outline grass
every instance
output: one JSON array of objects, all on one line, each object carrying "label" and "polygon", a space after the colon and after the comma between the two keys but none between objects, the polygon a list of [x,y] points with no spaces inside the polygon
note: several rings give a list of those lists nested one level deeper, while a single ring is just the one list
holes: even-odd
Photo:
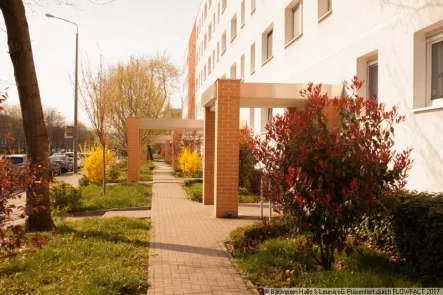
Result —
[{"label": "grass", "polygon": [[[143,181],[152,181],[153,179],[153,174],[152,170],[156,167],[153,161],[149,161],[148,163],[141,165],[140,172],[140,180]],[[123,183],[127,181],[127,164],[125,161],[125,164],[119,166],[119,176],[116,182],[121,183]]]},{"label": "grass", "polygon": [[186,180],[184,184],[184,188],[189,198],[193,201],[197,202],[202,203],[203,199],[202,186],[202,180]]},{"label": "grass", "polygon": [[57,224],[57,232],[55,236],[47,235],[48,239],[42,248],[35,251],[23,252],[14,257],[2,259],[0,265],[0,294],[95,294],[145,294],[148,286],[148,251],[150,223],[144,220],[117,217],[108,219],[96,218],[88,218],[78,221],[62,221]]},{"label": "grass", "polygon": [[152,197],[152,184],[121,183],[123,184],[110,185],[106,187],[106,195],[102,197],[102,187],[92,184],[80,189],[82,195],[80,207],[75,211],[84,211],[117,208],[136,207],[150,206]]},{"label": "grass", "polygon": [[260,200],[260,196],[249,192],[246,188],[241,188],[240,186],[239,191],[239,203],[258,203]]},{"label": "grass", "polygon": [[237,261],[250,280],[260,287],[312,287],[333,288],[352,287],[356,288],[403,287],[420,287],[421,283],[416,278],[411,270],[405,266],[391,263],[388,258],[374,251],[363,246],[354,246],[353,253],[348,256],[344,255],[336,255],[335,269],[326,271],[318,269],[309,251],[303,245],[303,237],[295,238],[282,238],[270,239],[260,244],[257,254],[249,254],[239,253]]},{"label": "grass", "polygon": [[[203,196],[202,187],[202,180],[186,180],[184,186],[184,188],[189,198],[193,201],[202,203],[202,194]],[[260,197],[254,194],[249,193],[246,189],[242,188],[239,188],[239,203],[256,203],[258,202]]]}]

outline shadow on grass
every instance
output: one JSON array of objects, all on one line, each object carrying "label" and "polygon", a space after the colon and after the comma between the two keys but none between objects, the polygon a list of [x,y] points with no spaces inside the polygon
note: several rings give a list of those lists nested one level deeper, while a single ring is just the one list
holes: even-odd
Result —
[{"label": "shadow on grass", "polygon": [[[124,236],[124,233],[115,235],[104,231],[94,230],[79,231],[65,224],[57,226],[57,232],[63,234],[73,234],[77,239],[92,238],[99,239],[104,241],[113,242],[119,242],[131,244],[131,245],[147,247],[149,246],[149,240],[146,241],[138,239],[130,239]],[[146,228],[139,227],[140,230],[146,230]]]}]

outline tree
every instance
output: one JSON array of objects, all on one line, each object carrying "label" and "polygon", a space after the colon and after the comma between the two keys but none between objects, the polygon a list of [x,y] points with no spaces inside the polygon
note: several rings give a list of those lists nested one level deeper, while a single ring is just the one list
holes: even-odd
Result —
[{"label": "tree", "polygon": [[[121,62],[116,65],[110,67],[109,74],[109,89],[111,89],[113,99],[109,101],[110,112],[109,123],[112,128],[112,139],[115,146],[126,155],[127,153],[127,117],[158,118],[170,117],[170,95],[177,89],[176,85],[179,75],[179,70],[171,62],[169,56],[157,54],[156,56],[147,59],[142,57],[137,58],[132,56],[127,64]],[[146,148],[152,136],[162,133],[158,131],[143,130],[141,133],[141,143],[142,147]]]},{"label": "tree", "polygon": [[[27,143],[27,152],[31,164],[42,165],[44,170],[35,176],[45,182],[48,181],[49,175],[47,169],[48,146],[49,144],[44,119],[36,72],[33,57],[32,48],[27,19],[25,13],[25,8],[22,0],[0,0],[0,7],[5,21],[8,38],[8,42],[9,52],[13,65],[15,77],[23,118],[23,126]],[[28,203],[31,195],[42,195],[40,202],[36,205],[45,208],[30,215],[26,221],[26,229],[29,231],[48,231],[55,227],[50,212],[49,187],[43,186],[30,185],[27,194],[27,201]]]},{"label": "tree", "polygon": [[49,108],[44,110],[44,117],[47,131],[51,148],[59,148],[59,144],[61,144],[64,140],[64,128],[66,124],[66,118],[54,108]]},{"label": "tree", "polygon": [[101,57],[99,70],[97,74],[94,74],[91,68],[89,60],[85,60],[82,64],[82,75],[83,77],[79,88],[81,105],[89,119],[92,126],[92,131],[102,147],[103,196],[106,192],[106,149],[109,135],[110,127],[108,123],[109,109],[110,111],[109,105],[113,98],[113,94],[110,90],[109,85],[109,76],[103,65],[103,58]]},{"label": "tree", "polygon": [[[334,258],[334,251],[344,251],[347,236],[365,213],[370,215],[378,206],[386,201],[387,192],[399,190],[405,186],[408,173],[412,165],[410,148],[400,152],[394,151],[394,126],[404,121],[404,117],[399,115],[396,106],[389,110],[374,97],[366,100],[356,95],[357,91],[363,86],[355,77],[352,84],[347,87],[351,95],[342,99],[329,99],[328,94],[321,94],[321,85],[315,86],[311,83],[307,89],[300,92],[308,101],[303,111],[288,112],[283,116],[277,115],[266,127],[268,132],[264,140],[257,142],[257,155],[270,181],[270,189],[264,192],[282,215],[294,224],[299,231],[306,236],[314,257],[325,269],[330,269]],[[338,117],[337,123],[333,119],[332,112]]]}]

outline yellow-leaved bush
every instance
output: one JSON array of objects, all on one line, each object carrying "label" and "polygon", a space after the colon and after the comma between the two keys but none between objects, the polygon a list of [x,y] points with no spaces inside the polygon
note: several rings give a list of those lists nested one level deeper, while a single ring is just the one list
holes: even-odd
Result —
[{"label": "yellow-leaved bush", "polygon": [[[82,152],[85,154],[88,154],[83,163],[84,170],[87,176],[91,182],[98,184],[102,183],[103,179],[103,164],[102,166],[103,161],[103,157],[102,153],[103,149],[101,145],[96,142],[94,145],[88,148],[82,148]],[[111,151],[105,148],[105,164],[108,171],[110,165],[113,161],[114,155]]]},{"label": "yellow-leaved bush", "polygon": [[189,146],[184,148],[184,149],[181,153],[179,159],[179,166],[181,170],[182,170],[184,174],[190,176],[196,173],[201,167],[202,160],[197,151],[193,150],[192,150]]}]

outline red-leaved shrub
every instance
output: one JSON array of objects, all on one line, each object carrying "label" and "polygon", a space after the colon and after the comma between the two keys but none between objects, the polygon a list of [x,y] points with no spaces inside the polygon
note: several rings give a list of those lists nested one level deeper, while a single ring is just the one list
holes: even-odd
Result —
[{"label": "red-leaved shrub", "polygon": [[370,214],[373,209],[384,202],[384,191],[401,189],[406,183],[407,174],[411,167],[410,149],[399,152],[394,151],[394,126],[406,119],[397,113],[396,106],[389,110],[374,97],[366,100],[356,94],[363,84],[355,77],[350,85],[345,85],[351,94],[347,97],[330,99],[328,95],[321,92],[321,85],[309,84],[308,88],[299,92],[307,101],[304,111],[288,112],[281,116],[277,115],[266,128],[268,132],[265,138],[256,142],[256,153],[270,182],[270,188],[265,187],[265,194],[274,204],[275,210],[291,221],[300,232],[306,236],[317,262],[329,270],[334,260],[334,250],[344,251],[346,238],[351,229],[363,214]]}]

